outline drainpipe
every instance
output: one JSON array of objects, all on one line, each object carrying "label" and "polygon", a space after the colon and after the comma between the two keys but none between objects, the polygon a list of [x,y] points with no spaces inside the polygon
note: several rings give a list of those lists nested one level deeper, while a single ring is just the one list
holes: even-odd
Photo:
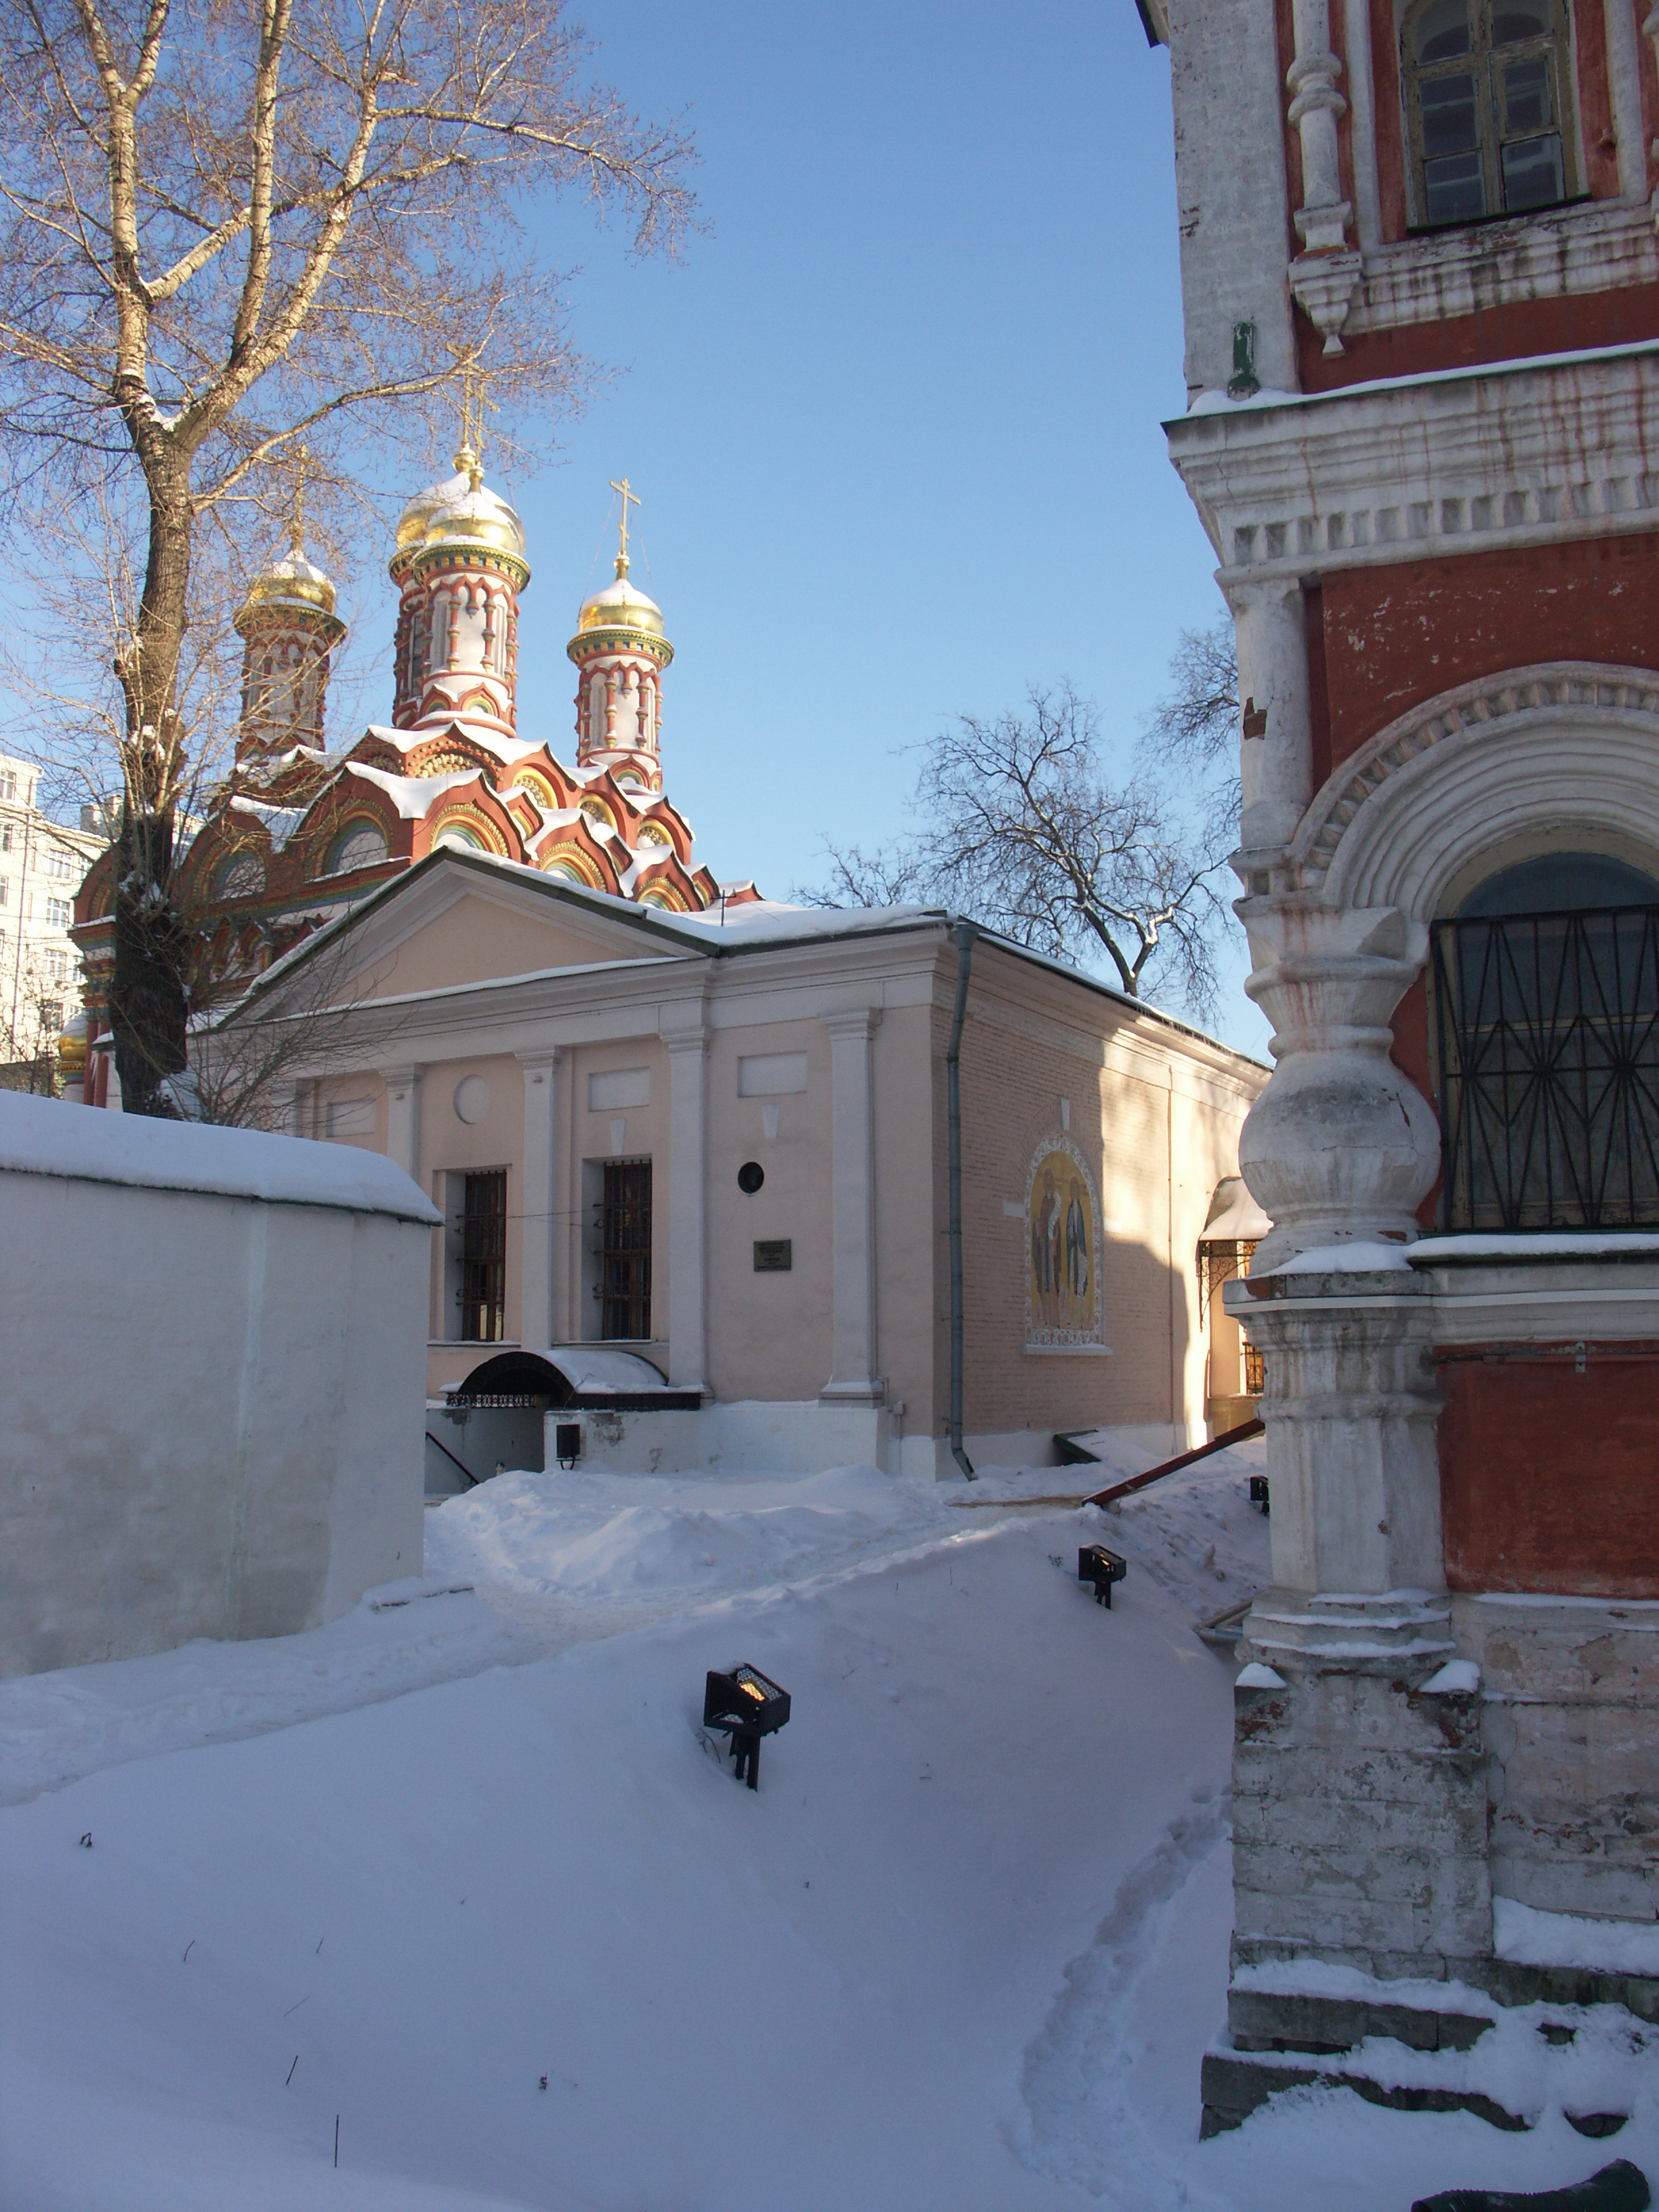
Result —
[{"label": "drainpipe", "polygon": [[966,1480],[976,1479],[963,1445],[963,1282],[962,1227],[960,1047],[966,1012],[975,925],[964,917],[953,923],[951,933],[957,951],[958,963],[953,1021],[946,1055],[947,1081],[949,1230],[951,1306],[950,1378],[950,1442],[952,1456]]}]

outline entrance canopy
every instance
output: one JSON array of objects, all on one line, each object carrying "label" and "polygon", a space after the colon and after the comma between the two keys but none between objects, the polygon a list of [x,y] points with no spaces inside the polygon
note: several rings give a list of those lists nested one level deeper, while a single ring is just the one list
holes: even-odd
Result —
[{"label": "entrance canopy", "polygon": [[673,1389],[656,1364],[635,1353],[601,1344],[551,1347],[545,1355],[520,1350],[497,1354],[473,1370],[458,1389],[445,1393],[447,1404],[457,1408],[512,1406],[562,1411],[588,1409],[610,1411],[696,1410],[702,1404],[702,1393]]}]

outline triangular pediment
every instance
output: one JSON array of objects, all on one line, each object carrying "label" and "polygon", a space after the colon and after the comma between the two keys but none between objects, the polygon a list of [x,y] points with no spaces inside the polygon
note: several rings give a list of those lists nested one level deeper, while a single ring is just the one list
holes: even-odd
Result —
[{"label": "triangular pediment", "polygon": [[702,946],[684,941],[660,913],[481,855],[443,850],[383,885],[337,923],[301,947],[268,981],[279,990],[307,975],[322,999],[341,1005],[447,991],[511,977],[605,964],[707,957]]}]

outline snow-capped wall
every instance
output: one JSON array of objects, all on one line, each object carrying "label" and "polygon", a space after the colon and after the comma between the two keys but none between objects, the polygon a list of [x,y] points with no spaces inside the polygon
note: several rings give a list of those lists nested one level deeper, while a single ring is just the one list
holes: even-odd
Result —
[{"label": "snow-capped wall", "polygon": [[381,1157],[291,1138],[158,1122],[0,1093],[0,1209],[8,1249],[0,1307],[7,1357],[6,1413],[0,1428],[0,1675],[166,1650],[196,1637],[246,1638],[289,1632],[338,1616],[374,1584],[419,1570],[422,1553],[422,1431],[431,1207],[408,1178]]}]

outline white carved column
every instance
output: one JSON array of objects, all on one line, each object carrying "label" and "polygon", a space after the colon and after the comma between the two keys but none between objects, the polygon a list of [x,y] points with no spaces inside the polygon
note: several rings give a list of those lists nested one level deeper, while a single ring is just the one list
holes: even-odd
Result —
[{"label": "white carved column", "polygon": [[1312,795],[1311,729],[1304,603],[1297,577],[1227,586],[1237,628],[1239,694],[1242,703],[1241,770],[1243,783],[1241,844],[1246,854],[1277,852],[1287,843]]},{"label": "white carved column", "polygon": [[833,1370],[820,1396],[830,1401],[878,1403],[885,1387],[875,1376],[876,1252],[872,1036],[881,1018],[879,1010],[863,1009],[824,1018],[831,1045],[832,1103]]},{"label": "white carved column", "polygon": [[668,1324],[670,1380],[678,1389],[706,1390],[706,1079],[707,1032],[700,1023],[694,1028],[661,1031],[670,1058],[670,1133]]},{"label": "white carved column", "polygon": [[1253,1261],[1253,1273],[1266,1273],[1301,1251],[1352,1242],[1406,1243],[1417,1236],[1416,1209],[1435,1182],[1440,1140],[1433,1109],[1391,1060],[1390,1014],[1424,964],[1425,933],[1393,908],[1342,910],[1294,892],[1238,901],[1255,963],[1245,988],[1273,1022],[1275,1073],[1252,1108],[1240,1136],[1240,1168],[1246,1184],[1275,1224]]},{"label": "white carved column", "polygon": [[1335,85],[1343,64],[1331,48],[1328,0],[1292,0],[1297,54],[1285,79],[1291,98],[1288,120],[1299,131],[1304,204],[1292,216],[1305,251],[1291,265],[1291,290],[1323,337],[1327,355],[1342,353],[1340,333],[1361,276],[1361,257],[1346,243],[1352,209],[1341,192],[1337,123],[1348,104]]},{"label": "white carved column", "polygon": [[387,1154],[413,1178],[419,1182],[419,1115],[421,1066],[411,1065],[384,1070],[388,1102]]},{"label": "white carved column", "polygon": [[555,1096],[556,1071],[561,1054],[551,1048],[517,1054],[524,1076],[521,1266],[520,1292],[519,1340],[526,1349],[542,1350],[554,1344],[555,1261],[554,1155],[557,1126]]}]

